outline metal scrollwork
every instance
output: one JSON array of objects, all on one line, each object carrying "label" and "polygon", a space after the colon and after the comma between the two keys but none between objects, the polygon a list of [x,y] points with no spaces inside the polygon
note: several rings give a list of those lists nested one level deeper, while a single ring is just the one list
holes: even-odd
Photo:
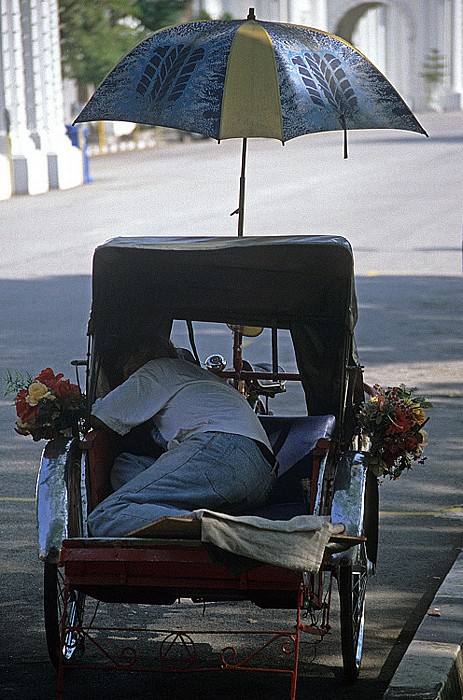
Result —
[{"label": "metal scrollwork", "polygon": [[191,637],[184,633],[174,632],[167,635],[162,642],[160,647],[159,656],[161,666],[166,670],[180,670],[189,668],[196,662],[196,651],[195,644]]},{"label": "metal scrollwork", "polygon": [[295,653],[296,645],[296,641],[295,636],[287,632],[280,632],[275,634],[263,644],[262,644],[246,656],[239,660],[237,650],[232,646],[225,647],[220,653],[221,666],[225,669],[230,668],[244,668],[260,654],[275,642],[281,641],[280,649],[283,654],[290,655]]},{"label": "metal scrollwork", "polygon": [[225,669],[230,666],[234,666],[238,657],[238,654],[236,648],[232,646],[228,646],[223,648],[220,653],[220,657],[221,667]]},{"label": "metal scrollwork", "polygon": [[295,651],[296,645],[296,641],[294,636],[290,636],[282,643],[281,648],[281,650],[283,654],[292,655]]},{"label": "metal scrollwork", "polygon": [[127,646],[120,650],[117,658],[120,659],[118,666],[123,666],[128,668],[132,667],[136,665],[138,659],[136,650],[132,647]]}]

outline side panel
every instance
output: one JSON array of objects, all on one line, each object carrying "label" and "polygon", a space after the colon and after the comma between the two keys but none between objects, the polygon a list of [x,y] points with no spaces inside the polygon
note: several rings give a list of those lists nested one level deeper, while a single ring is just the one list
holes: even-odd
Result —
[{"label": "side panel", "polygon": [[[357,452],[347,452],[342,456],[337,468],[334,483],[331,516],[333,523],[342,523],[346,526],[345,534],[356,536],[367,536],[366,552],[371,566],[371,573],[376,561],[376,555],[378,536],[378,488],[376,478],[368,472],[365,454]],[[361,548],[357,545],[344,552],[331,554],[333,561],[338,564],[343,560],[348,560],[354,564]]]},{"label": "side panel", "polygon": [[81,495],[80,470],[81,455],[78,441],[71,438],[60,438],[47,443],[43,451],[37,480],[36,493],[36,511],[37,517],[38,551],[39,558],[53,563],[57,563],[62,540],[69,536],[81,534],[83,524]]}]

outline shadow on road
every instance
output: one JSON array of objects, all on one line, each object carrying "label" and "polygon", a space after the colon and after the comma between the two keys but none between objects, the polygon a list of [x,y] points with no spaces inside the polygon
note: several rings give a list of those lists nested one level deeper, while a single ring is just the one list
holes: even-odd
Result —
[{"label": "shadow on road", "polygon": [[356,334],[362,363],[368,368],[368,364],[396,364],[430,362],[441,363],[460,359],[463,345],[463,283],[460,277],[378,276],[374,277],[359,277],[356,281],[359,310],[359,320]]},{"label": "shadow on road", "polygon": [[[443,362],[460,359],[463,340],[463,281],[458,277],[378,276],[374,277],[358,277],[356,281],[359,310],[357,338],[363,365],[413,362]],[[0,295],[2,302],[0,313],[0,340],[2,352],[2,367],[23,368],[33,372],[41,369],[44,362],[50,364],[58,362],[61,367],[75,357],[85,352],[86,344],[85,335],[91,300],[91,280],[89,276],[65,276],[23,280],[0,280]]]},{"label": "shadow on road", "polygon": [[[421,378],[420,387],[436,396],[433,420],[434,446],[430,451],[429,466],[405,479],[399,486],[387,483],[382,490],[382,506],[380,565],[372,586],[363,675],[354,689],[343,687],[340,675],[340,658],[336,657],[332,668],[323,656],[302,673],[299,697],[361,699],[380,697],[432,594],[452,562],[462,529],[457,522],[424,515],[408,516],[394,524],[387,511],[435,509],[447,499],[458,498],[461,436],[455,422],[455,399],[461,391],[461,378],[452,370],[461,357],[463,338],[463,286],[460,277],[361,277],[357,279],[359,314],[357,337],[362,363],[376,372],[391,373],[392,379],[408,383],[409,372]],[[34,487],[41,445],[17,436],[13,430],[14,412],[9,401],[0,401],[0,454],[4,479],[0,488],[0,610],[3,618],[0,645],[0,672],[4,694],[13,700],[27,697],[48,700],[54,693],[55,676],[46,658],[42,610],[42,565],[37,561],[35,535]],[[86,356],[86,332],[91,296],[90,276],[65,276],[27,280],[0,280],[0,314],[1,374],[7,369],[35,373],[47,366],[70,375],[70,359]],[[286,697],[286,682],[241,674],[235,677],[214,676],[194,681],[198,696],[250,698],[265,694],[268,699]],[[129,677],[124,690],[111,673],[108,680],[93,676],[100,687],[118,698],[150,698],[155,687],[158,700],[191,694],[191,679],[171,677],[167,680]],[[77,674],[70,697],[93,698],[88,677]],[[443,484],[438,459],[450,470],[451,478]]]}]

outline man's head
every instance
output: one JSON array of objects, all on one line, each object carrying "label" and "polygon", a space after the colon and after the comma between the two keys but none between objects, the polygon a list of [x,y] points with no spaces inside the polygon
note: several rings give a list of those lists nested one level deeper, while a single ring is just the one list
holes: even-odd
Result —
[{"label": "man's head", "polygon": [[122,355],[122,366],[124,379],[126,379],[138,369],[151,360],[162,358],[178,358],[178,354],[175,348],[171,342],[167,337],[154,334],[135,338],[129,349]]}]

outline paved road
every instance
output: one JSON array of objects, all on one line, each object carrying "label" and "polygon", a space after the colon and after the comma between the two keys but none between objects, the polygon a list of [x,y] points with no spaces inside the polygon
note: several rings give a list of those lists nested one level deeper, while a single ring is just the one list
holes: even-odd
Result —
[{"label": "paved road", "polygon": [[[433,595],[462,545],[462,522],[454,508],[463,503],[461,483],[462,427],[462,362],[461,201],[463,132],[460,115],[424,115],[422,120],[432,139],[399,134],[352,135],[349,161],[342,161],[340,136],[321,135],[281,145],[251,142],[248,183],[247,233],[333,233],[347,235],[355,250],[360,313],[358,340],[367,380],[388,383],[403,381],[431,394],[434,402],[427,463],[398,482],[381,485],[381,539],[378,571],[369,588],[367,633],[362,677],[354,690],[343,686],[339,671],[339,639],[335,633],[318,648],[315,662],[303,665],[298,697],[338,699],[379,697]],[[2,258],[0,262],[0,367],[35,372],[48,365],[65,372],[71,358],[83,356],[90,295],[91,254],[94,246],[115,235],[235,233],[236,221],[227,214],[235,208],[239,150],[236,143],[213,144],[201,142],[148,152],[95,159],[92,164],[93,184],[78,189],[0,203]],[[0,401],[0,460],[3,478],[0,488],[0,609],[0,685],[8,698],[53,698],[54,676],[46,659],[41,612],[41,566],[35,555],[34,482],[41,447],[12,432],[13,413],[8,401]],[[226,698],[252,698],[258,693],[275,700],[285,696],[285,684],[261,676],[195,680],[196,695]],[[132,678],[117,682],[110,677],[101,685],[116,698],[148,698],[153,680]],[[178,677],[154,681],[158,700],[191,694],[190,682]],[[68,697],[94,700],[96,692],[78,675]],[[311,659],[313,647],[304,656]]]},{"label": "paved road", "polygon": [[[353,132],[350,136],[350,158],[342,160],[342,134],[319,134],[290,141],[283,147],[277,142],[253,139],[248,147],[247,196],[245,234],[344,234],[354,246],[358,274],[457,275],[461,274],[462,186],[463,159],[461,114],[426,114],[420,118],[431,138],[405,132]],[[0,278],[12,279],[41,277],[51,274],[90,274],[92,250],[107,238],[122,235],[236,235],[237,218],[228,216],[237,207],[240,160],[240,141],[234,140],[220,143],[203,141],[156,150],[94,158],[90,167],[95,182],[80,189],[0,202],[3,246],[0,264]]]}]

